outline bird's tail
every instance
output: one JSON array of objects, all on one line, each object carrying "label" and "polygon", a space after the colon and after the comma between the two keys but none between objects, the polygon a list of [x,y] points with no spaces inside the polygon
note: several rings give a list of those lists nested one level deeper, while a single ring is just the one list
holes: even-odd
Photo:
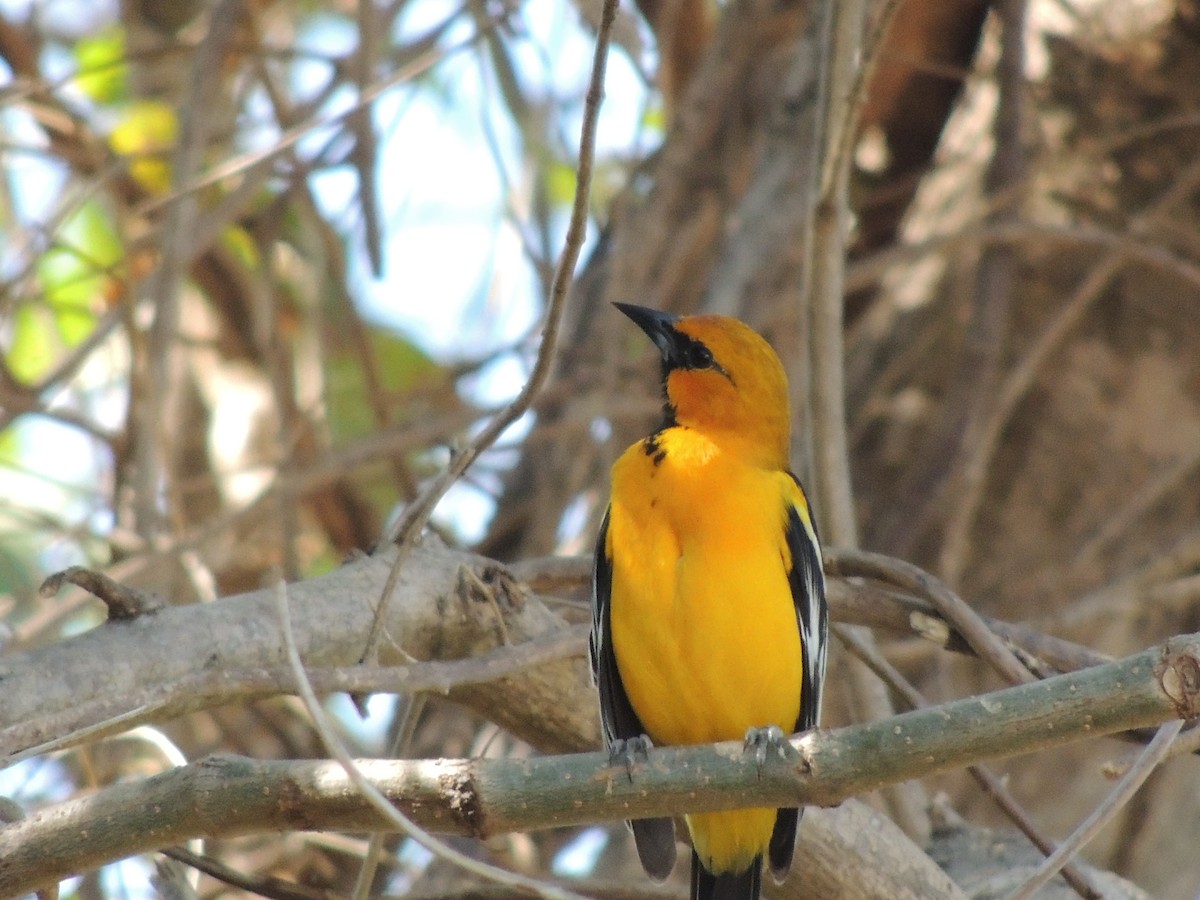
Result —
[{"label": "bird's tail", "polygon": [[712,874],[704,868],[697,854],[693,850],[691,869],[691,900],[758,900],[761,887],[761,856],[755,858],[748,869],[739,873]]}]

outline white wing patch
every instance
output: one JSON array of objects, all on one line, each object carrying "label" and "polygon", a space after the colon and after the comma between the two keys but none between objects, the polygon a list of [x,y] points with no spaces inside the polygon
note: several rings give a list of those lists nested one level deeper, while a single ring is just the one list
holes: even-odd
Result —
[{"label": "white wing patch", "polygon": [[[828,620],[822,559],[819,540],[804,498],[798,500],[788,509],[787,542],[791,557],[791,567],[788,574],[804,649],[804,682],[802,686],[800,719],[797,724],[798,730],[807,730],[819,726],[826,668]],[[802,496],[803,490],[798,481],[792,476]]]}]

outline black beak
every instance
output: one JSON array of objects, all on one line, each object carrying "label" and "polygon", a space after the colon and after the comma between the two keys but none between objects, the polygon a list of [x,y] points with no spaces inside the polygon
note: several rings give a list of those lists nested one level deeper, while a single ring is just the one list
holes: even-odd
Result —
[{"label": "black beak", "polygon": [[677,316],[653,309],[619,302],[612,304],[627,316],[645,332],[659,349],[668,368],[679,367],[683,363],[685,347],[691,340],[676,330],[675,325],[678,320]]}]

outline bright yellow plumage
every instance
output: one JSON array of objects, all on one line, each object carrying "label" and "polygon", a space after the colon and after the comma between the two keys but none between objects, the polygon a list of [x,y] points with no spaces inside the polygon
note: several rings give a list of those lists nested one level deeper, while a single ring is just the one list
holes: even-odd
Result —
[{"label": "bright yellow plumage", "polygon": [[[653,742],[666,746],[742,739],[750,728],[774,724],[790,734],[799,715],[802,651],[794,607],[782,560],[786,558],[784,497],[791,483],[784,474],[747,466],[698,434],[680,429],[662,437],[667,456],[657,465],[638,443],[614,467],[609,537],[613,565],[612,638],[627,694]],[[742,871],[765,849],[776,815],[771,809],[706,816],[704,827],[692,827],[697,850],[710,871]],[[706,488],[712,483],[723,485],[717,493]]]},{"label": "bright yellow plumage", "polygon": [[[788,581],[781,561],[788,553],[784,537],[786,476],[746,466],[693,433],[678,430],[663,440],[668,455],[657,465],[638,443],[614,466],[609,538],[613,562],[612,631],[618,662],[629,697],[653,740],[667,745],[742,739],[748,728],[774,723],[789,732],[799,713],[802,651]],[[704,489],[710,478],[724,487],[717,494]]]},{"label": "bright yellow plumage", "polygon": [[[786,734],[815,724],[824,662],[824,605],[819,550],[803,490],[787,470],[789,423],[786,380],[777,357],[763,339],[737,320],[712,316],[677,319],[634,307],[622,307],[662,350],[668,407],[664,428],[630,447],[613,467],[611,506],[597,551],[594,661],[609,740],[647,735],[655,744],[672,745],[740,739],[750,730],[775,725]],[[796,820],[795,811],[754,809],[689,816],[688,820],[701,872],[693,871],[693,897],[757,897],[759,858],[769,854],[774,870],[787,870]],[[638,840],[647,869],[662,874],[651,850],[651,860]]]}]

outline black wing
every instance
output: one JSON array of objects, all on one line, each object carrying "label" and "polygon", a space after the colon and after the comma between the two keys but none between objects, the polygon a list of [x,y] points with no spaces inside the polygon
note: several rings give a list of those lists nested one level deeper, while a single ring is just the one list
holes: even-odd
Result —
[{"label": "black wing", "polygon": [[[615,741],[642,737],[646,732],[627,696],[619,670],[611,637],[610,608],[612,581],[612,564],[606,548],[610,514],[607,510],[598,535],[595,552],[592,587],[592,629],[589,642],[589,656],[593,679],[599,691],[601,720],[606,744],[610,749]],[[668,877],[674,866],[676,855],[673,819],[668,818],[653,818],[629,821],[644,871],[652,878],[661,881]]]},{"label": "black wing", "polygon": [[[800,711],[794,730],[800,732],[811,730],[819,724],[826,664],[828,620],[823,569],[819,540],[800,481],[791,475],[801,497],[788,508],[786,528],[786,539],[791,559],[788,578],[804,652]],[[773,877],[780,882],[789,869],[794,851],[795,837],[801,810],[797,808],[785,808],[778,811],[769,847],[768,858]]]},{"label": "black wing", "polygon": [[804,665],[800,712],[796,725],[796,732],[811,730],[819,724],[827,657],[828,614],[825,596],[825,584],[819,538],[799,481],[792,475],[804,506],[803,511],[795,502],[789,507],[786,536],[792,562],[788,577],[804,652]]}]

